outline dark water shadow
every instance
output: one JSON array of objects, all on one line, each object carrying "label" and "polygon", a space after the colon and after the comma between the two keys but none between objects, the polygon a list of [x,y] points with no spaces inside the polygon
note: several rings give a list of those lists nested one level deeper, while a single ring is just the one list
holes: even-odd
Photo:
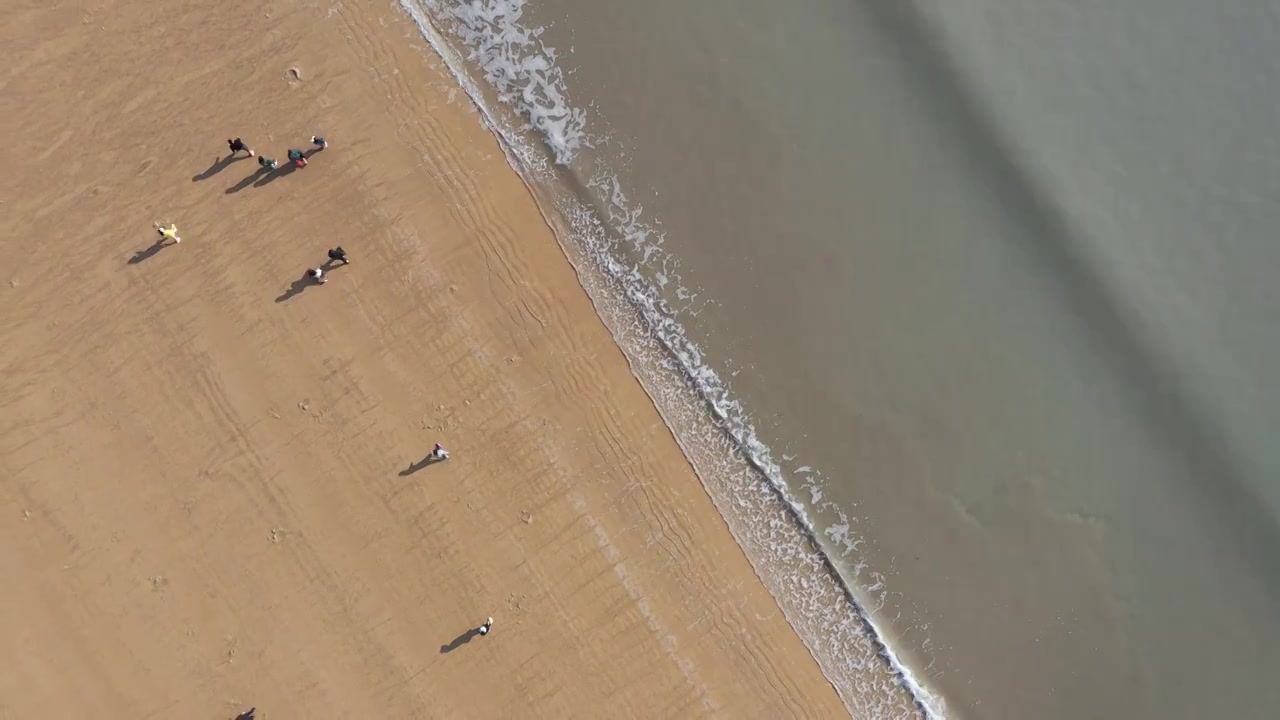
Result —
[{"label": "dark water shadow", "polygon": [[407,477],[425,468],[430,465],[445,461],[445,458],[436,458],[430,454],[421,460],[412,464],[407,468],[398,474],[402,477]]},{"label": "dark water shadow", "polygon": [[299,168],[292,162],[288,162],[278,166],[276,170],[268,173],[253,183],[254,187],[262,187],[280,178],[290,174]]},{"label": "dark water shadow", "polygon": [[163,237],[146,249],[138,251],[128,260],[128,264],[135,265],[139,264],[143,262],[157,254],[171,243],[167,243]]},{"label": "dark water shadow", "polygon": [[283,303],[300,294],[309,287],[321,284],[310,276],[309,272],[304,272],[302,277],[292,282],[291,287],[275,299],[275,303]]},{"label": "dark water shadow", "polygon": [[997,193],[1010,218],[1023,232],[1014,249],[1036,260],[1056,282],[1060,296],[1085,322],[1096,353],[1105,359],[1130,393],[1132,401],[1155,438],[1187,470],[1169,481],[1184,483],[1208,520],[1204,526],[1220,547],[1236,548],[1240,558],[1254,568],[1272,611],[1280,612],[1280,520],[1273,516],[1248,466],[1248,459],[1237,456],[1212,414],[1189,389],[1164,347],[1140,329],[1147,324],[1136,313],[1124,290],[1111,283],[1098,266],[1051,186],[1017,160],[1023,156],[989,106],[974,99],[983,97],[943,51],[949,45],[914,3],[866,2],[877,23],[897,41],[914,87],[927,88],[926,96],[964,138],[956,145],[984,175],[985,185]]},{"label": "dark water shadow", "polygon": [[312,147],[303,153],[304,158],[309,159],[314,155],[324,150],[324,148],[318,147]]},{"label": "dark water shadow", "polygon": [[198,182],[209,179],[228,167],[233,163],[246,158],[250,157],[233,154],[215,160],[213,164],[203,172],[192,177],[192,182]]},{"label": "dark water shadow", "polygon": [[445,654],[449,653],[468,643],[481,634],[478,628],[471,628],[451,641],[449,644],[440,646],[440,653]]},{"label": "dark water shadow", "polygon": [[259,166],[256,170],[236,184],[225,191],[226,195],[236,193],[248,187],[261,177],[264,173],[268,172],[263,167]]}]

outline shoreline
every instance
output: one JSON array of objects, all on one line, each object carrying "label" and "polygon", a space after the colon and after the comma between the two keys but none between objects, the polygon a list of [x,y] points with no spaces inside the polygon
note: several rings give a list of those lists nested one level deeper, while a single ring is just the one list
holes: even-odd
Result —
[{"label": "shoreline", "polygon": [[[725,401],[733,396],[714,370],[697,362],[702,352],[662,307],[664,292],[633,270],[619,273],[617,260],[635,255],[622,247],[622,236],[659,234],[638,219],[643,210],[624,199],[604,208],[594,191],[613,178],[588,179],[557,163],[580,151],[589,127],[571,105],[510,105],[510,90],[524,84],[550,87],[549,96],[563,98],[570,94],[555,64],[556,51],[535,45],[516,50],[493,41],[494,37],[538,36],[538,28],[522,25],[518,14],[478,18],[457,16],[444,20],[453,30],[440,28],[433,13],[408,0],[398,0],[477,106],[532,194],[601,317],[624,352],[635,376],[662,416],[755,569],[853,714],[944,717],[946,704],[894,653],[852,584],[823,548],[803,506],[790,495],[771,450],[758,441],[751,420]],[[665,268],[665,251],[650,244],[643,251],[646,266],[652,253]],[[496,97],[492,86],[471,76],[492,74],[501,79]],[[541,121],[554,123],[535,133],[517,129],[527,122],[542,128]]]},{"label": "shoreline", "polygon": [[[611,707],[674,716],[767,711],[776,716],[829,717],[844,707],[749,565],[582,290],[529,193],[467,104],[449,101],[456,89],[392,5],[206,9],[189,3],[161,21],[112,3],[87,13],[56,8],[15,8],[4,33],[18,61],[0,93],[33,115],[5,119],[6,130],[33,143],[3,187],[7,237],[47,229],[6,287],[4,501],[14,522],[0,525],[0,540],[16,550],[18,591],[2,607],[16,632],[5,644],[4,712],[227,714],[255,703],[266,718],[299,717],[374,709],[391,718],[454,713],[560,715]],[[245,161],[208,165],[223,143],[215,128],[235,127],[262,154],[319,131],[332,142],[307,168],[232,192],[246,174]],[[271,302],[327,249],[342,243],[355,262],[284,302]],[[131,265],[128,259],[151,242],[151,221],[175,221],[185,241]],[[437,439],[455,453],[448,463],[400,476]],[[493,634],[445,653],[441,648],[487,615],[496,616]],[[261,27],[245,34],[239,19],[261,15]],[[152,38],[151,55],[136,52],[136,37]],[[96,62],[75,66],[72,58],[90,49]]]}]

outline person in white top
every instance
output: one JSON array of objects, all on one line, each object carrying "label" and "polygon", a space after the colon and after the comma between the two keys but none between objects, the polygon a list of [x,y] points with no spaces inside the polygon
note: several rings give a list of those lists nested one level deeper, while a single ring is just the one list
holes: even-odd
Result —
[{"label": "person in white top", "polygon": [[327,278],[324,277],[324,270],[320,267],[308,269],[308,274],[313,280],[319,284],[323,284],[327,282]]},{"label": "person in white top", "polygon": [[490,631],[494,623],[493,617],[489,617],[485,620],[487,621],[477,628],[476,632],[481,635],[487,635]]}]

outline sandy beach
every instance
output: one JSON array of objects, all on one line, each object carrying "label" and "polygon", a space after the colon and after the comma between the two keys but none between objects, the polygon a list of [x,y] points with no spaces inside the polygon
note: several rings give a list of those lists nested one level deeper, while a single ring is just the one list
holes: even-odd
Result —
[{"label": "sandy beach", "polygon": [[[0,84],[0,132],[12,142],[0,187],[0,234],[9,259],[0,288],[0,565],[9,586],[0,596],[0,717],[224,718],[256,705],[259,718],[596,717],[837,717],[845,708],[756,576],[593,309],[533,200],[478,117],[405,17],[390,2],[172,4],[17,2],[0,9],[0,36],[11,60]],[[225,160],[230,136],[279,161],[318,132],[332,143],[302,169],[258,175],[254,159]],[[352,256],[322,287],[301,278],[337,244]],[[176,223],[182,244],[156,247],[157,223]],[[420,466],[435,441],[453,453],[448,462]],[[466,634],[491,614],[496,625],[487,637]]]}]

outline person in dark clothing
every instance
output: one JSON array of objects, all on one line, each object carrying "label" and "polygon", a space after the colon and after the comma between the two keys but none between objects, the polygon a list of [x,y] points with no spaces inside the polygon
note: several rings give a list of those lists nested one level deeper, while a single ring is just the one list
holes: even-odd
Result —
[{"label": "person in dark clothing", "polygon": [[259,163],[263,170],[274,171],[278,166],[278,162],[274,159],[263,156],[259,158]]},{"label": "person in dark clothing", "polygon": [[247,152],[248,156],[251,157],[255,156],[255,151],[245,145],[241,138],[238,137],[233,140],[231,138],[227,141],[232,155],[234,156],[237,152],[243,151]]},{"label": "person in dark clothing", "polygon": [[312,136],[311,141],[317,150],[322,150],[328,147],[327,142],[324,137],[320,136]]},{"label": "person in dark clothing", "polygon": [[328,258],[333,262],[342,262],[344,265],[350,263],[346,251],[341,246],[328,250]]},{"label": "person in dark clothing", "polygon": [[234,720],[253,720],[256,712],[256,707],[254,707],[237,715]]},{"label": "person in dark clothing", "polygon": [[288,159],[294,163],[299,168],[307,166],[307,161],[303,152],[297,149],[288,149]]}]

